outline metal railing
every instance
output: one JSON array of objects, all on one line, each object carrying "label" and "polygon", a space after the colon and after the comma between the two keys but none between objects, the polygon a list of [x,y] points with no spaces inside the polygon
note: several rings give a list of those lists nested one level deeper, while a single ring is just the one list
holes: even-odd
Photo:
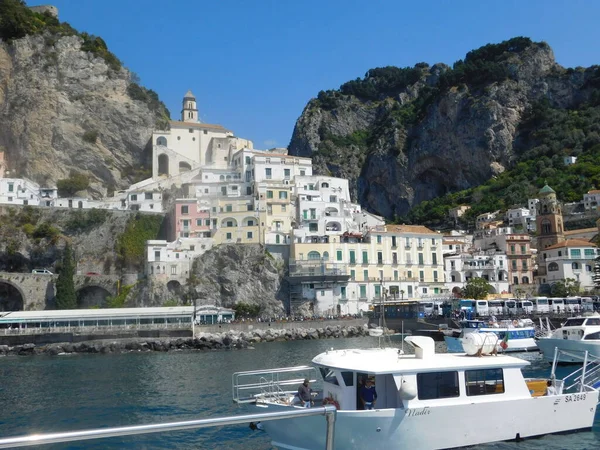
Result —
[{"label": "metal railing", "polygon": [[32,435],[0,439],[0,449],[7,448],[34,446],[45,444],[58,443],[134,435],[205,428],[229,425],[234,425],[260,421],[261,422],[310,416],[325,415],[327,423],[325,449],[334,450],[334,437],[336,414],[336,407],[331,405],[321,407],[305,408],[292,408],[288,411],[279,411],[270,413],[252,414],[174,422],[100,429]]}]

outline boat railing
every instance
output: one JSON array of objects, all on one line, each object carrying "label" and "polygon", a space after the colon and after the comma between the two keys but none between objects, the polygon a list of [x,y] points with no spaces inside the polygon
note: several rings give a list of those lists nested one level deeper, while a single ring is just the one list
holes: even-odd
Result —
[{"label": "boat railing", "polygon": [[244,424],[254,422],[262,422],[302,417],[324,415],[327,421],[326,436],[326,450],[333,450],[336,414],[336,409],[334,405],[309,408],[297,408],[267,413],[261,413],[211,418],[176,422],[162,423],[78,431],[40,434],[7,438],[0,438],[0,449],[9,448],[35,446],[45,444],[60,443],[125,436],[205,428],[230,425]]},{"label": "boat railing", "polygon": [[298,388],[305,379],[309,379],[310,383],[317,383],[317,369],[311,366],[295,366],[290,367],[260,370],[237,372],[232,375],[232,397],[234,402],[239,403],[254,403],[259,399],[267,401],[279,401],[286,400],[297,392]]},{"label": "boat railing", "polygon": [[592,355],[587,351],[567,351],[556,348],[554,357],[551,377],[555,381],[555,374],[557,365],[561,355],[567,356],[576,360],[578,359],[582,361],[582,366],[566,376],[562,379],[559,392],[582,392],[600,389],[600,357]]}]

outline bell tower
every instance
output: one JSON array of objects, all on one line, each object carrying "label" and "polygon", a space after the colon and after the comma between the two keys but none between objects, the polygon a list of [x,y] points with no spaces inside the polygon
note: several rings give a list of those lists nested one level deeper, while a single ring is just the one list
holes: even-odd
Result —
[{"label": "bell tower", "polygon": [[181,120],[184,122],[188,122],[199,123],[197,106],[195,97],[192,92],[188,90],[183,99],[182,109],[181,113],[182,115]]},{"label": "bell tower", "polygon": [[561,207],[557,200],[555,191],[546,184],[539,192],[539,202],[537,205],[537,211],[536,222],[538,235],[537,240],[537,247],[539,252],[548,247],[565,240],[562,214]]}]

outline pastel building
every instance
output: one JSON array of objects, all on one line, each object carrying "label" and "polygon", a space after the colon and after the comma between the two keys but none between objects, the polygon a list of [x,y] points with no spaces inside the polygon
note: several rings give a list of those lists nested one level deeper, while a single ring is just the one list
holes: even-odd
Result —
[{"label": "pastel building", "polygon": [[450,254],[444,256],[444,268],[446,279],[446,286],[452,292],[456,292],[463,289],[469,281],[474,278],[484,278],[492,287],[492,294],[508,293],[510,289],[507,256],[503,253],[499,253],[494,250],[489,251],[467,252],[461,252]]},{"label": "pastel building", "polygon": [[390,299],[419,298],[440,295],[444,292],[444,280],[441,235],[421,226],[388,225],[375,228],[365,233],[347,233],[331,235],[326,239],[306,242],[292,241],[289,273],[290,293],[290,305],[292,309],[304,303],[309,303],[316,314],[352,314],[367,310],[369,306],[383,298]]},{"label": "pastel building", "polygon": [[589,190],[583,197],[583,201],[584,207],[586,211],[597,210],[600,203],[600,190]]},{"label": "pastel building", "polygon": [[155,279],[170,283],[174,287],[178,287],[187,283],[191,272],[194,258],[201,255],[210,248],[213,242],[208,241],[201,243],[188,239],[178,239],[172,242],[168,242],[164,240],[151,240],[147,241],[146,252],[146,273]]},{"label": "pastel building", "polygon": [[540,283],[551,285],[559,281],[563,281],[569,278],[579,282],[582,291],[592,292],[594,288],[593,280],[595,259],[599,254],[596,245],[588,241],[576,239],[570,239],[558,243],[548,247],[543,250],[543,259],[545,266],[545,275]]}]

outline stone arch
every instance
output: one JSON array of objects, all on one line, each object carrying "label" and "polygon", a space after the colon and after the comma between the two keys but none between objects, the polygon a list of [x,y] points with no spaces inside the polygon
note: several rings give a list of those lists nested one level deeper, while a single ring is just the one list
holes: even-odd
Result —
[{"label": "stone arch", "polygon": [[244,227],[252,226],[256,226],[258,224],[258,220],[256,217],[252,217],[251,216],[244,218],[242,223]]},{"label": "stone arch", "polygon": [[176,280],[172,280],[167,283],[167,288],[169,292],[179,294],[181,291],[182,287],[180,282]]},{"label": "stone arch", "polygon": [[14,283],[5,279],[0,279],[0,311],[20,311],[24,310],[25,296],[21,288]]},{"label": "stone arch", "polygon": [[109,291],[102,286],[94,285],[86,285],[76,290],[77,302],[78,307],[84,309],[95,307],[103,308],[108,307],[108,299],[111,295]]},{"label": "stone arch", "polygon": [[221,227],[224,228],[234,228],[238,226],[237,220],[234,218],[228,217],[230,218],[224,218],[221,223]]},{"label": "stone arch", "polygon": [[158,156],[158,175],[169,175],[169,157],[165,154],[163,153]]},{"label": "stone arch", "polygon": [[156,145],[165,146],[166,148],[167,144],[167,139],[163,136],[161,136],[157,138]]},{"label": "stone arch", "polygon": [[340,223],[337,221],[330,221],[326,223],[326,231],[333,231],[338,232],[342,231],[342,227]]},{"label": "stone arch", "polygon": [[191,169],[192,169],[190,164],[186,162],[180,162],[179,165],[179,172],[184,172],[191,171]]}]

